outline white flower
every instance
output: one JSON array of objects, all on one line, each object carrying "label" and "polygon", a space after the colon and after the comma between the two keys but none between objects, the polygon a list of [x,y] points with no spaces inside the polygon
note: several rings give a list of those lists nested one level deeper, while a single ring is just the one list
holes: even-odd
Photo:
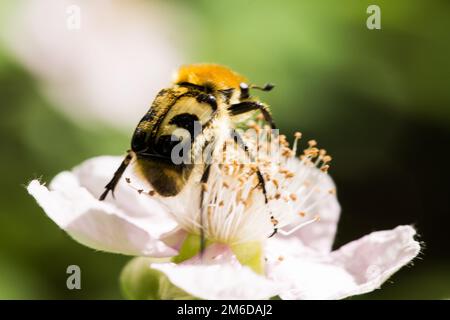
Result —
[{"label": "white flower", "polygon": [[[184,188],[180,195],[170,198],[160,197],[142,187],[136,187],[136,183],[140,183],[131,170],[127,170],[115,193],[115,200],[111,197],[102,202],[97,200],[105,185],[121,161],[119,157],[101,157],[88,160],[72,171],[60,173],[47,188],[36,180],[29,183],[28,190],[52,220],[79,242],[95,249],[137,256],[174,257],[173,262],[153,263],[147,266],[164,273],[175,286],[196,297],[207,299],[266,299],[277,295],[284,299],[340,299],[374,290],[399,269],[410,262],[420,251],[419,243],[414,240],[415,230],[409,226],[400,226],[392,230],[376,232],[348,244],[335,251],[331,251],[340,211],[333,182],[325,172],[330,158],[311,141],[300,161],[293,151],[285,148],[279,161],[263,162],[262,171],[265,176],[269,203],[265,205],[262,193],[255,185],[254,166],[234,164],[220,167],[213,165],[205,196],[206,210],[203,223],[208,246],[201,256],[195,249],[198,242],[200,211],[199,196],[200,184],[196,181]],[[279,233],[269,238],[276,227]]]}]

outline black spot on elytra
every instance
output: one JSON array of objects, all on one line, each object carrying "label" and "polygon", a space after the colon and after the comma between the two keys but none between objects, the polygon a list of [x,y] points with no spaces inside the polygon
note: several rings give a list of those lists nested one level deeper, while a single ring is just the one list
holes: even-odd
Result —
[{"label": "black spot on elytra", "polygon": [[195,123],[199,121],[199,119],[196,115],[188,113],[183,113],[175,116],[170,120],[169,124],[171,124],[175,125],[180,128],[186,129],[190,134],[191,138],[191,141],[193,141],[197,133],[194,132],[195,128]]}]

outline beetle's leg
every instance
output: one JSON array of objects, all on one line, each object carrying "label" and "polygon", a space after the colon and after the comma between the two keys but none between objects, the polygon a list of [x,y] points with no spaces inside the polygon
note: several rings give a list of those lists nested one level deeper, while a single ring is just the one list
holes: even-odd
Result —
[{"label": "beetle's leg", "polygon": [[[255,160],[253,156],[250,152],[248,147],[238,132],[234,129],[231,129],[231,134],[235,142],[236,143],[240,146],[249,157],[252,162]],[[256,172],[258,180],[258,185],[256,187],[261,186],[265,201],[266,206],[268,203],[268,199],[266,185],[265,180],[258,166],[256,168]],[[277,233],[277,228],[275,222],[274,224],[274,228],[273,232],[269,237],[269,238],[273,236]],[[271,222],[276,221],[274,216],[270,212],[270,216]]]},{"label": "beetle's leg", "polygon": [[114,198],[114,191],[117,185],[125,170],[130,163],[133,158],[134,153],[130,150],[127,150],[128,154],[122,162],[118,169],[115,172],[113,177],[109,183],[105,186],[105,190],[99,198],[100,201],[103,201],[106,197],[110,190]]},{"label": "beetle's leg", "polygon": [[[232,137],[234,141],[239,147],[243,149],[246,154],[250,159],[251,162],[254,162],[255,160],[248,147],[243,140],[240,134],[234,129],[232,129],[231,132]],[[258,180],[258,185],[255,187],[261,186],[265,198],[265,202],[267,205],[268,201],[267,192],[266,190],[265,181],[263,176],[259,168],[258,166],[256,172]]]},{"label": "beetle's leg", "polygon": [[272,129],[276,129],[277,128],[268,108],[265,104],[255,101],[245,101],[229,106],[228,111],[230,112],[231,116],[235,116],[252,111],[257,110],[259,110],[262,114],[264,118],[270,125]]},{"label": "beetle's leg", "polygon": [[204,208],[203,204],[204,200],[204,194],[206,190],[206,186],[208,181],[210,172],[211,164],[207,163],[209,164],[205,164],[205,169],[200,180],[201,184],[200,206],[200,254],[202,255],[205,249],[205,241],[206,243],[204,228]]},{"label": "beetle's leg", "polygon": [[[204,195],[207,190],[207,185],[210,173],[211,165],[211,159],[208,157],[204,163],[205,167],[200,180],[201,186],[200,202],[199,206],[200,214],[200,255],[202,256],[205,249],[206,243],[205,233],[204,226]],[[203,129],[210,128],[217,114],[217,110],[215,110],[212,115],[210,119],[204,124]],[[214,136],[211,140],[203,146],[203,151],[208,146],[214,146]]]}]

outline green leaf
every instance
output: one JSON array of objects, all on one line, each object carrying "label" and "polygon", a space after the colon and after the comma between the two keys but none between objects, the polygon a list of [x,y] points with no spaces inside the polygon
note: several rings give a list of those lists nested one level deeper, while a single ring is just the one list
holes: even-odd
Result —
[{"label": "green leaf", "polygon": [[131,260],[123,269],[120,278],[120,283],[123,294],[125,298],[133,300],[175,300],[177,299],[190,300],[197,299],[181,289],[172,284],[166,275],[159,271],[151,268],[149,264],[153,263],[164,262],[159,259],[140,257],[138,257]]}]

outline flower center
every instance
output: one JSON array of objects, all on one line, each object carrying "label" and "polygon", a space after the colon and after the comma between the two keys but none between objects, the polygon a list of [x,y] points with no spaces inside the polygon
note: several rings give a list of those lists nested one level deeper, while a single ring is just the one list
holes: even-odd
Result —
[{"label": "flower center", "polygon": [[[253,242],[261,242],[277,232],[283,235],[288,235],[319,219],[318,211],[321,203],[336,191],[331,183],[325,183],[331,157],[322,149],[317,149],[317,143],[313,140],[308,141],[308,145],[301,155],[297,157],[297,148],[301,137],[301,133],[296,133],[293,148],[290,148],[285,136],[266,128],[262,129],[258,124],[251,122],[247,124],[250,129],[241,135],[247,147],[247,151],[237,145],[235,141],[227,141],[222,154],[214,154],[214,159],[221,159],[211,164],[208,182],[200,185],[199,178],[187,185],[179,196],[170,198],[158,197],[163,203],[167,204],[171,212],[182,228],[193,234],[203,233],[208,241],[228,244],[232,246]],[[201,189],[203,193],[203,202],[201,206],[196,200]],[[158,196],[150,191],[144,194]]]},{"label": "flower center", "polygon": [[[222,158],[224,162],[212,164],[207,185],[202,186],[204,193],[202,210],[194,210],[177,217],[183,227],[193,233],[199,234],[202,227],[207,240],[234,245],[257,241],[262,241],[273,235],[275,230],[284,235],[288,235],[319,219],[318,208],[323,201],[335,191],[332,187],[324,185],[331,157],[327,155],[325,150],[317,148],[314,140],[308,141],[308,146],[300,157],[296,156],[297,146],[301,137],[299,133],[295,134],[295,141],[291,150],[284,136],[277,136],[272,131],[268,134],[258,126],[254,126],[257,134],[257,140],[252,132],[241,135],[249,148],[250,154],[258,154],[254,159],[245,158],[243,152],[232,141],[228,141],[227,147]],[[264,190],[257,173],[260,172],[264,180]]]}]

